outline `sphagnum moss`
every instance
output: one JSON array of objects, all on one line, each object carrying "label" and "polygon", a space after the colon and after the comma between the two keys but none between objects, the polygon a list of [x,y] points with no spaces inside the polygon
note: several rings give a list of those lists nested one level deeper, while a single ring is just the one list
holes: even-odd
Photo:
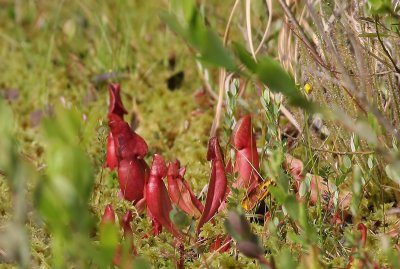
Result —
[{"label": "sphagnum moss", "polygon": [[[199,110],[191,94],[203,85],[196,71],[195,56],[178,37],[168,31],[155,15],[160,8],[173,10],[175,4],[162,1],[134,2],[130,1],[104,2],[87,0],[79,2],[5,1],[0,9],[1,24],[0,31],[0,94],[5,96],[11,90],[19,94],[7,101],[15,115],[15,135],[21,155],[41,173],[46,173],[44,142],[36,123],[51,114],[56,106],[65,106],[80,111],[86,119],[86,128],[81,141],[95,168],[95,182],[90,202],[93,215],[100,217],[105,204],[113,203],[118,214],[129,208],[134,209],[130,204],[119,199],[116,174],[103,168],[107,130],[107,96],[104,78],[109,77],[122,84],[124,101],[129,111],[135,111],[139,122],[137,131],[151,146],[150,153],[162,153],[168,159],[179,158],[182,164],[187,166],[186,180],[190,182],[195,192],[199,193],[208,180],[209,167],[205,159],[207,141],[213,118],[213,108]],[[349,156],[351,166],[358,164],[363,172],[363,195],[355,221],[365,221],[371,233],[365,250],[384,265],[388,261],[389,250],[381,248],[381,234],[398,230],[397,216],[386,212],[394,206],[394,196],[387,194],[398,189],[396,184],[388,182],[385,173],[384,160],[374,153],[366,154],[369,145],[363,142],[351,144],[352,134],[335,123],[327,122],[331,135],[323,141],[310,131],[310,139],[300,141],[293,154],[303,159],[307,171],[325,175],[346,189],[352,189],[353,170],[343,166],[344,155]],[[343,14],[358,17],[347,27],[339,25],[341,18],[333,16],[339,10],[333,1],[322,1],[321,18],[332,33],[345,68],[349,69],[357,87],[364,89],[357,59],[354,54],[354,45],[344,33],[353,26],[363,42],[367,73],[364,85],[368,99],[378,104],[377,108],[395,124],[399,125],[398,112],[397,74],[389,56],[398,57],[397,37],[385,26],[384,15],[360,19],[369,14],[367,1],[352,1]],[[297,40],[298,59],[292,64],[300,84],[311,83],[313,87],[312,98],[318,101],[337,105],[353,117],[358,108],[331,75],[338,71],[335,64],[329,75],[315,61],[301,41]],[[288,253],[281,253],[282,248],[289,247],[292,255],[305,269],[313,256],[311,251],[304,252],[295,229],[287,221],[288,217],[268,197],[268,204],[276,215],[266,227],[254,224],[254,231],[260,235],[267,253],[277,254],[278,266],[284,266],[281,259]],[[338,227],[326,224],[325,213],[319,207],[309,207],[309,215],[313,217],[313,227],[319,235],[320,259],[324,265],[345,266],[351,249],[345,242],[354,242],[356,236],[352,226]],[[52,263],[50,235],[43,222],[35,214],[32,193],[37,183],[34,178],[28,184],[28,213],[27,230],[30,235],[31,267],[50,268]],[[135,243],[156,267],[174,267],[173,259],[178,257],[169,243],[172,237],[164,232],[159,238],[141,239],[151,226],[148,220],[139,216],[135,220]],[[267,124],[259,100],[259,86],[249,83],[238,99],[238,112],[251,112],[259,116],[255,124],[266,132]],[[232,7],[219,1],[203,1],[199,8],[212,28],[221,34]],[[252,260],[239,256],[205,253],[206,258],[213,256],[210,266],[232,268],[257,266]],[[13,199],[4,177],[0,175],[0,227],[11,221]],[[282,13],[275,1],[273,6],[274,22],[271,29],[271,36],[263,49],[265,54],[277,56],[277,36],[282,24]],[[309,37],[315,37],[318,50],[328,63],[338,61],[326,45],[326,41],[306,15],[305,28]],[[252,14],[254,41],[261,39],[265,17],[265,5],[260,2],[252,6]],[[233,18],[230,40],[247,42],[244,31],[245,10],[242,6]],[[271,153],[280,151],[274,147],[280,143],[280,138],[272,136],[271,141],[262,141],[258,133],[258,145],[265,148],[262,175],[268,175]],[[185,78],[180,89],[169,91],[165,82],[173,73],[183,70]],[[204,226],[207,233],[223,233],[221,214],[216,219],[217,227]],[[186,260],[186,266],[204,267],[203,263],[195,256]],[[389,51],[388,57],[374,32],[375,22],[379,27],[383,44]],[[291,7],[298,19],[303,8],[301,1]],[[168,58],[175,53],[176,63],[172,70],[168,65]],[[306,122],[309,115],[293,112],[299,121]],[[216,88],[217,78],[211,67],[205,66],[210,69],[212,85]],[[311,148],[329,147],[334,152],[315,151]],[[386,136],[387,145],[397,144]],[[394,244],[398,242],[394,239],[386,238]],[[165,262],[159,257],[172,258]],[[228,137],[221,138],[227,145]],[[341,82],[345,76],[335,78]]]}]

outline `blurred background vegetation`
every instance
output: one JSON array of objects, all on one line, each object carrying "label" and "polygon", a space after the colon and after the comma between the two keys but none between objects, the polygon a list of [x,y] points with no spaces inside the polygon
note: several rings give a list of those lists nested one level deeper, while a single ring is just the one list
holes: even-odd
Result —
[{"label": "blurred background vegetation", "polygon": [[[119,198],[116,174],[103,168],[108,130],[107,121],[107,83],[121,82],[123,101],[129,112],[128,122],[149,144],[148,161],[153,153],[162,153],[167,159],[178,158],[187,168],[186,178],[198,195],[208,181],[209,169],[205,156],[209,135],[218,132],[228,157],[230,148],[229,138],[233,125],[242,114],[253,113],[257,141],[262,157],[261,175],[276,182],[278,186],[266,200],[273,218],[267,226],[253,221],[250,226],[259,238],[268,260],[274,257],[278,268],[308,268],[345,267],[356,245],[358,255],[371,267],[374,261],[383,266],[399,267],[397,250],[400,225],[398,218],[400,163],[398,147],[400,116],[400,58],[399,2],[387,0],[317,1],[306,0],[170,1],[66,1],[0,0],[0,131],[0,266],[32,268],[107,268],[111,262],[114,249],[119,241],[119,231],[112,228],[99,230],[98,223],[105,205],[111,203],[119,215],[127,209],[136,210],[133,206]],[[344,191],[352,191],[351,218],[344,224],[334,225],[327,221],[328,213],[319,205],[307,209],[304,203],[293,203],[293,190],[287,187],[292,180],[281,167],[287,152],[304,162],[305,173],[317,175],[334,183],[333,197]],[[197,250],[187,254],[186,267],[257,268],[259,264],[234,250],[221,254],[208,252],[207,245],[224,232],[225,213],[217,215],[215,225],[205,224],[202,235],[209,240]],[[141,238],[149,231],[150,221],[138,214],[134,219],[135,243],[141,257],[154,267],[174,267],[179,255],[171,244],[171,235],[164,233],[160,237]],[[355,227],[360,221],[368,227],[369,236],[365,249],[358,248],[359,235]],[[229,207],[241,211],[239,198],[233,197]],[[146,268],[147,263],[137,258],[136,268]]]}]

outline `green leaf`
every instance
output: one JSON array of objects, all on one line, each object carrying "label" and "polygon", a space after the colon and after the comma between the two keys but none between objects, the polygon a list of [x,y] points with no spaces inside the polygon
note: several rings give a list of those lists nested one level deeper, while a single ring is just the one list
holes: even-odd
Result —
[{"label": "green leaf", "polygon": [[315,109],[315,105],[314,105],[305,98],[297,88],[295,84],[294,79],[282,68],[280,64],[271,58],[267,56],[263,56],[257,60],[257,67],[255,72],[259,80],[263,82],[271,91],[281,93],[286,96],[291,104],[300,107],[304,109],[309,110]]},{"label": "green leaf", "polygon": [[180,228],[182,229],[190,225],[190,220],[188,216],[185,213],[178,209],[179,208],[175,205],[173,205],[173,209],[170,211],[169,216],[172,222]]},{"label": "green leaf", "polygon": [[346,154],[343,158],[343,164],[346,169],[350,169],[352,164],[351,160]]},{"label": "green leaf", "polygon": [[195,0],[187,0],[183,1],[179,0],[171,0],[170,2],[171,6],[170,10],[176,14],[177,16],[182,15],[179,17],[181,17],[186,21],[190,21],[193,15],[193,10],[194,12],[196,4]]},{"label": "green leaf", "polygon": [[307,195],[307,192],[308,194],[310,189],[311,179],[310,174],[307,174],[305,180],[302,181],[300,185],[299,192],[300,197],[303,197]]},{"label": "green leaf", "polygon": [[372,113],[368,113],[368,122],[369,126],[373,129],[375,134],[377,135],[381,135],[382,133],[382,127],[375,116]]},{"label": "green leaf", "polygon": [[373,169],[374,165],[374,158],[371,154],[371,156],[369,156],[367,164],[368,164],[368,167],[371,171]]},{"label": "green leaf", "polygon": [[223,46],[222,42],[218,35],[210,29],[205,26],[203,21],[200,18],[197,10],[194,10],[187,27],[183,27],[182,25],[175,16],[164,12],[160,14],[161,20],[165,23],[176,33],[184,39],[194,48],[199,52],[201,61],[221,67],[222,67],[228,70],[235,70],[236,68],[231,52]]},{"label": "green leaf", "polygon": [[400,184],[400,161],[395,162],[397,163],[387,165],[385,168],[385,171],[388,177],[392,180],[398,184]]},{"label": "green leaf", "polygon": [[[52,240],[52,255],[55,264],[60,265],[64,262],[66,257],[87,263],[89,257],[93,258],[94,263],[104,264],[103,256],[95,254],[102,250],[96,249],[94,245],[90,244],[91,232],[94,228],[93,218],[89,211],[89,201],[94,179],[92,164],[90,159],[86,153],[86,149],[81,141],[81,137],[84,124],[82,117],[76,110],[63,109],[60,105],[55,112],[55,116],[44,120],[41,129],[44,139],[45,149],[46,171],[35,192],[36,204],[39,212],[48,225]],[[81,252],[84,246],[85,251]]]},{"label": "green leaf", "polygon": [[304,236],[307,240],[309,242],[316,242],[317,240],[317,235],[316,235],[314,226],[310,225],[310,220],[309,222],[310,217],[309,217],[307,209],[307,205],[305,203],[301,203],[300,205],[299,203],[299,220],[298,218],[299,223],[303,229],[305,234]]},{"label": "green leaf", "polygon": [[286,199],[287,195],[281,188],[277,186],[272,186],[272,184],[269,188],[269,191],[271,194],[276,200],[279,204],[284,204],[284,203]]},{"label": "green leaf", "polygon": [[[363,32],[358,35],[359,37],[370,38],[376,38],[378,37],[377,33],[371,33]],[[390,37],[390,34],[384,33],[379,33],[379,36],[382,37]]]},{"label": "green leaf", "polygon": [[57,106],[58,108],[55,113],[57,119],[51,118],[45,118],[42,124],[43,133],[47,141],[54,143],[58,142],[66,144],[73,144],[77,145],[79,142],[79,134],[81,127],[81,118],[77,110],[64,110],[61,106]]},{"label": "green leaf", "polygon": [[299,218],[299,203],[294,195],[288,195],[286,199],[285,198],[284,206],[288,214],[293,220],[297,221]]},{"label": "green leaf", "polygon": [[241,62],[245,65],[247,69],[249,69],[252,73],[256,73],[257,71],[257,64],[256,62],[248,51],[240,44],[236,42],[234,42],[233,45],[233,49],[236,54]]},{"label": "green leaf", "polygon": [[261,81],[265,83],[270,89],[272,91],[276,92],[280,92],[287,96],[296,96],[300,94],[295,85],[293,78],[289,76],[286,71],[282,68],[280,64],[268,56],[264,56],[258,60],[257,68],[255,70],[257,74]]},{"label": "green leaf", "polygon": [[289,100],[291,104],[301,107],[305,109],[314,109],[317,107],[306,99],[300,92],[297,88],[293,79],[281,66],[278,62],[267,56],[259,57],[256,62],[250,54],[244,47],[237,43],[234,43],[233,46],[235,52],[239,59],[246,67],[249,71],[257,76],[270,90],[274,92],[278,92],[284,94]]},{"label": "green leaf", "polygon": [[277,258],[277,263],[278,267],[276,268],[286,269],[290,269],[297,268],[297,265],[294,257],[288,249],[282,249]]},{"label": "green leaf", "polygon": [[101,225],[99,239],[100,237],[100,249],[101,255],[98,257],[101,258],[101,262],[105,267],[111,263],[114,256],[115,250],[119,242],[119,232],[117,226],[113,223],[105,223]]},{"label": "green leaf", "polygon": [[352,192],[352,196],[350,208],[353,215],[356,216],[358,215],[359,207],[361,199],[362,193],[362,176],[360,167],[357,165],[355,165],[353,171],[353,179]]},{"label": "green leaf", "polygon": [[161,20],[173,31],[184,39],[186,40],[188,39],[186,31],[187,30],[183,28],[175,16],[169,13],[165,12],[160,12],[160,14],[159,15]]},{"label": "green leaf", "polygon": [[368,2],[371,12],[374,14],[389,13],[391,10],[391,0],[368,0]]}]

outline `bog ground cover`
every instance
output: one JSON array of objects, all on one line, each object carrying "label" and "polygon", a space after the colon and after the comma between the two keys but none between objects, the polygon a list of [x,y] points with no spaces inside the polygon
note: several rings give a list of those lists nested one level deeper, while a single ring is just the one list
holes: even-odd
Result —
[{"label": "bog ground cover", "polygon": [[398,150],[400,110],[399,2],[386,0],[320,1],[269,0],[203,1],[27,1],[0,1],[0,132],[0,267],[45,268],[373,268],[400,268],[399,211],[400,156]]}]

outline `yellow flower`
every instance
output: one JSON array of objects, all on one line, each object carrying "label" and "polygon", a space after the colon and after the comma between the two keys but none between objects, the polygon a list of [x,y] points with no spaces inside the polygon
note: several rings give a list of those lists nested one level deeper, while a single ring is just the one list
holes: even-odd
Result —
[{"label": "yellow flower", "polygon": [[312,86],[308,83],[307,82],[304,86],[304,90],[307,95],[311,94],[313,90]]}]

